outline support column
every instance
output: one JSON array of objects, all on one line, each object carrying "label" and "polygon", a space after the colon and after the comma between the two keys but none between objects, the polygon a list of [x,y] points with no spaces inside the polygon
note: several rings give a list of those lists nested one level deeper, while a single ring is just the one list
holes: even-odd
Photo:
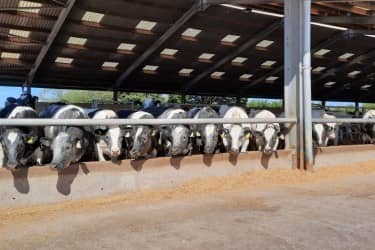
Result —
[{"label": "support column", "polygon": [[324,100],[321,102],[322,110],[326,110],[326,101]]},{"label": "support column", "polygon": [[118,101],[118,92],[119,91],[115,90],[113,92],[113,101],[116,102]]},{"label": "support column", "polygon": [[289,134],[286,139],[287,147],[296,149],[296,168],[312,170],[313,160],[312,125],[311,102],[311,44],[310,38],[311,32],[310,24],[311,16],[310,18],[311,0],[286,0],[284,5],[285,11],[284,33],[285,45],[285,54],[284,61],[285,67],[284,92],[285,112],[286,118],[297,118],[297,124],[291,129]]}]

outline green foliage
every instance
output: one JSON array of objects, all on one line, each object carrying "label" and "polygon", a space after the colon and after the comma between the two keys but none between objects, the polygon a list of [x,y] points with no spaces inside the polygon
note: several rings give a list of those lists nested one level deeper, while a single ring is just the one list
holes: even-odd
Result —
[{"label": "green foliage", "polygon": [[363,106],[366,110],[368,110],[375,109],[375,103],[364,103]]},{"label": "green foliage", "polygon": [[251,100],[251,101],[247,103],[247,107],[252,108],[282,108],[282,102],[281,100],[279,101],[260,100]]}]

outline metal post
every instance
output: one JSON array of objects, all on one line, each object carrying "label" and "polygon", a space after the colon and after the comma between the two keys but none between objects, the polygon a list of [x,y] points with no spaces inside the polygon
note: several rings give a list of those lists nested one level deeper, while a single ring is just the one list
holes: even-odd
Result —
[{"label": "metal post", "polygon": [[284,36],[285,42],[285,77],[284,90],[285,112],[286,117],[290,118],[294,117],[298,120],[296,126],[292,128],[287,138],[287,147],[296,148],[296,163],[298,168],[303,169],[311,169],[313,164],[312,131],[311,96],[311,45],[310,37],[311,33],[310,22],[310,16],[311,0],[286,0],[284,5],[285,11],[285,32]]},{"label": "metal post", "polygon": [[322,101],[321,102],[322,110],[326,110],[326,101],[324,100]]},{"label": "metal post", "polygon": [[113,101],[116,102],[118,101],[118,92],[119,91],[115,90],[113,92]]},{"label": "metal post", "polygon": [[186,104],[186,95],[184,94],[181,95],[181,100],[182,104]]}]

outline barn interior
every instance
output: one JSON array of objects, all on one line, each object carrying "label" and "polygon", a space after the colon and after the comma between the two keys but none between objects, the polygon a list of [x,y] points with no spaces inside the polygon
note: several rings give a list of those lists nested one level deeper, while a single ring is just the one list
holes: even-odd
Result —
[{"label": "barn interior", "polygon": [[[283,23],[284,7],[283,1],[250,0],[224,1],[215,0],[195,1],[180,0],[176,1],[154,0],[127,1],[109,0],[104,3],[99,0],[58,0],[54,1],[36,0],[31,1],[7,0],[0,3],[0,85],[74,89],[107,90],[118,92],[144,92],[245,97],[274,98],[282,99],[284,95],[284,27]],[[375,91],[373,87],[375,76],[375,30],[374,3],[370,1],[312,1],[311,12],[312,100],[375,102]]]}]

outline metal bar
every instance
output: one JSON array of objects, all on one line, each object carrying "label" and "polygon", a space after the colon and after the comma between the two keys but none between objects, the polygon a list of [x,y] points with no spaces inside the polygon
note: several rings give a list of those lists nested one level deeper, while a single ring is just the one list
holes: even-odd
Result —
[{"label": "metal bar", "polygon": [[200,10],[202,9],[202,1],[195,1],[192,7],[180,18],[161,36],[139,57],[137,59],[133,64],[128,67],[126,71],[122,73],[116,81],[114,88],[119,89],[124,81],[140,66],[171,37],[187,22]]},{"label": "metal bar", "polygon": [[297,126],[292,127],[290,132],[286,138],[287,147],[296,149],[296,163],[298,168],[303,169],[312,169],[313,160],[311,110],[311,64],[310,41],[311,28],[310,23],[310,16],[311,0],[286,0],[284,6],[285,20],[284,37],[285,41],[284,72],[284,87],[285,117],[297,117]]},{"label": "metal bar", "polygon": [[337,118],[333,119],[317,118],[313,118],[312,121],[314,123],[352,123],[371,124],[375,124],[375,119],[371,119],[355,118]]},{"label": "metal bar", "polygon": [[187,92],[195,85],[203,79],[209,75],[217,69],[234,59],[236,57],[243,52],[254,46],[259,42],[264,39],[273,32],[277,29],[283,24],[283,20],[281,19],[282,20],[278,20],[272,24],[255,35],[250,39],[240,46],[234,51],[220,60],[212,66],[200,74],[190,81],[184,86],[183,87],[183,91]]},{"label": "metal bar", "polygon": [[27,77],[27,81],[30,85],[34,79],[35,75],[53,43],[64,23],[66,19],[73,7],[76,1],[77,0],[69,0],[67,3],[66,7],[61,11],[59,16],[55,23],[53,28],[47,39],[47,41],[40,51],[40,52],[35,61],[34,66],[29,73]]},{"label": "metal bar", "polygon": [[312,21],[317,22],[324,23],[343,24],[369,24],[374,24],[375,22],[375,16],[314,16],[313,18],[312,16]]},{"label": "metal bar", "polygon": [[295,123],[295,119],[291,118],[262,119],[246,118],[248,119],[238,118],[225,119],[219,118],[210,118],[208,119],[0,119],[0,127],[3,126],[59,126],[57,125],[66,126],[101,126],[132,125],[150,125],[154,126],[161,125],[177,125],[181,124],[185,125],[202,124],[238,124],[273,123]]}]

